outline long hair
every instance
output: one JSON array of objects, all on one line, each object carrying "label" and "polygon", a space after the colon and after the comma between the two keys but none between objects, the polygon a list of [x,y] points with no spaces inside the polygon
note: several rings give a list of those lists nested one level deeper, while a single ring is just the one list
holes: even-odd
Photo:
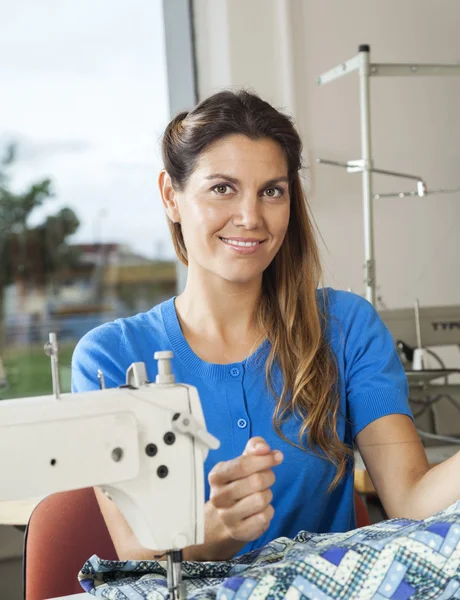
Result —
[{"label": "long hair", "polygon": [[[278,435],[288,442],[306,450],[305,435],[309,449],[331,461],[336,467],[336,474],[330,488],[334,488],[345,474],[351,451],[340,439],[337,432],[339,405],[336,361],[327,339],[327,303],[324,291],[322,303],[318,302],[317,291],[322,278],[321,264],[314,229],[300,179],[302,143],[291,119],[252,93],[243,90],[238,92],[222,91],[204,100],[190,112],[181,112],[167,126],[163,139],[162,150],[164,166],[175,188],[183,190],[201,154],[211,143],[230,135],[244,135],[253,140],[270,139],[279,144],[287,160],[291,202],[290,217],[286,236],[277,254],[263,274],[262,291],[256,314],[258,324],[271,345],[266,365],[266,377],[268,386],[277,400],[272,422]],[[174,246],[180,261],[188,265],[187,252],[180,224],[168,220]],[[281,429],[283,423],[292,415],[302,420],[298,443],[287,439]],[[275,394],[272,374],[276,360],[284,377],[281,393]]]}]

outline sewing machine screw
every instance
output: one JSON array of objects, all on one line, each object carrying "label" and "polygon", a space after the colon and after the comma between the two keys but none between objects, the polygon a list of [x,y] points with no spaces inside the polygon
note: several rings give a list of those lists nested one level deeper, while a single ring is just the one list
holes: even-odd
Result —
[{"label": "sewing machine screw", "polygon": [[169,472],[167,467],[163,465],[161,465],[157,470],[157,475],[161,478],[165,478],[168,474]]},{"label": "sewing machine screw", "polygon": [[156,445],[152,443],[150,443],[146,446],[145,451],[148,456],[153,457],[156,455],[158,450]]},{"label": "sewing machine screw", "polygon": [[174,433],[170,432],[167,432],[164,436],[164,440],[165,444],[170,445],[174,444],[174,443],[176,439]]},{"label": "sewing machine screw", "polygon": [[123,455],[123,451],[121,448],[117,447],[112,452],[112,459],[116,462],[118,462],[122,459]]}]

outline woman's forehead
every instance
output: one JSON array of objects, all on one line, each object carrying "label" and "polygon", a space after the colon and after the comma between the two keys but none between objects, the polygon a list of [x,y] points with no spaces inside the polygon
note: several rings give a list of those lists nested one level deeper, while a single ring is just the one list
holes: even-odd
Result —
[{"label": "woman's forehead", "polygon": [[286,158],[281,146],[276,142],[268,138],[254,140],[242,135],[232,135],[212,143],[200,156],[195,169],[195,173],[203,178],[213,173],[232,174],[241,173],[253,174],[267,172],[271,178],[287,176],[288,168]]}]

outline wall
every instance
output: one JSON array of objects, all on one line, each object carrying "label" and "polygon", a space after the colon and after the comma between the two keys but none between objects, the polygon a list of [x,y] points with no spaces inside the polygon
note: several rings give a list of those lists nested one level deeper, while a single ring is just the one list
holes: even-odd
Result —
[{"label": "wall", "polygon": [[[345,3],[340,0],[194,0],[194,6],[199,92],[201,98],[222,87],[250,87],[277,106],[293,113],[304,140],[306,161],[305,182],[313,213],[321,234],[326,284],[363,293],[363,244],[360,175],[349,175],[343,170],[314,164],[315,157],[320,156],[344,161],[360,157],[358,78],[355,73],[325,86],[316,85],[317,76],[356,54],[359,43],[370,43],[373,62],[460,63],[460,57],[460,2],[456,0],[355,0]],[[423,199],[383,199],[375,203],[375,241],[379,303],[390,308],[412,306],[415,296],[424,305],[460,304],[460,195],[430,195]],[[420,174],[431,189],[460,187],[460,77],[419,79],[381,78],[372,80],[372,120],[374,161],[377,167]],[[412,184],[376,176],[374,182],[375,192],[410,190]]]}]

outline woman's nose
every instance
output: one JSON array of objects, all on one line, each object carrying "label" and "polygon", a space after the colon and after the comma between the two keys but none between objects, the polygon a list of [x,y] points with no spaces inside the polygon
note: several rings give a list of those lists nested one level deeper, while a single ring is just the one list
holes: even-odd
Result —
[{"label": "woman's nose", "polygon": [[235,225],[243,226],[248,229],[254,229],[260,226],[263,220],[261,203],[259,198],[249,197],[247,196],[238,203],[238,208],[234,219]]}]

